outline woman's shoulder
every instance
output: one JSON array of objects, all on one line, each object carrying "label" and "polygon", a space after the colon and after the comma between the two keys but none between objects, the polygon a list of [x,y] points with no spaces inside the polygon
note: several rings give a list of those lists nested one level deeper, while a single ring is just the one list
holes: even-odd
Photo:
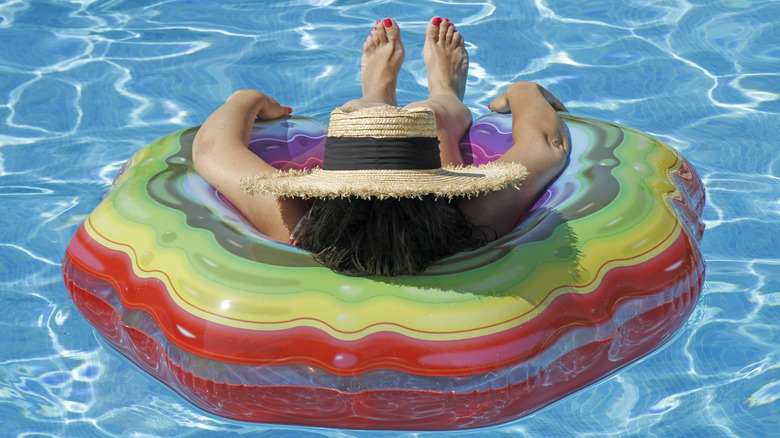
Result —
[{"label": "woman's shoulder", "polygon": [[241,210],[258,230],[270,238],[283,242],[288,243],[296,227],[311,207],[313,200],[306,200],[299,198],[280,198],[262,195],[255,195],[249,199]]},{"label": "woman's shoulder", "polygon": [[534,192],[527,187],[521,186],[517,188],[512,187],[469,198],[460,198],[458,205],[462,212],[476,225],[489,227],[496,231],[499,237],[504,235],[511,231],[541,193]]}]

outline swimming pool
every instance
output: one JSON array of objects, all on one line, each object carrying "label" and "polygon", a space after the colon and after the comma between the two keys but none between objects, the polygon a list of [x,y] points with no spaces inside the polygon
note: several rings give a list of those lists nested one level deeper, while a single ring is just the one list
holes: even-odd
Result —
[{"label": "swimming pool", "polygon": [[468,42],[472,63],[465,102],[477,116],[487,111],[486,104],[510,82],[521,79],[539,81],[562,99],[573,113],[620,123],[657,136],[682,151],[703,176],[708,192],[703,250],[708,264],[707,282],[697,309],[675,340],[656,353],[609,378],[529,417],[499,427],[448,434],[420,433],[425,436],[769,436],[780,424],[780,257],[780,190],[776,127],[780,125],[780,5],[771,1],[628,1],[574,3],[566,1],[483,1],[361,2],[314,1],[234,3],[229,7],[203,2],[163,2],[144,7],[133,1],[27,3],[13,0],[0,5],[0,88],[4,100],[0,108],[0,234],[0,326],[0,421],[7,436],[395,436],[399,434],[260,425],[228,421],[200,411],[102,344],[67,299],[58,263],[71,234],[101,198],[121,164],[138,148],[166,133],[200,123],[234,88],[260,87],[299,113],[325,120],[332,107],[359,94],[359,47],[375,19],[392,15],[401,25],[408,56],[399,81],[399,100],[404,103],[424,95],[425,76],[420,52],[425,21],[436,13],[452,19]]}]

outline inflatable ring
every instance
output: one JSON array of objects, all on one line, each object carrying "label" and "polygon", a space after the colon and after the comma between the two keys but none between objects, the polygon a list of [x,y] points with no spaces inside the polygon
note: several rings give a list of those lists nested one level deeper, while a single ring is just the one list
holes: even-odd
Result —
[{"label": "inflatable ring", "polygon": [[[138,151],[128,162],[101,203],[78,228],[67,249],[62,268],[70,298],[86,319],[112,347],[200,408],[235,420],[344,428],[425,430],[469,428],[497,424],[523,416],[601,379],[668,342],[687,319],[701,291],[705,268],[699,248],[704,192],[698,175],[678,153],[645,134],[607,123],[562,114],[572,138],[571,163],[511,233],[478,250],[449,257],[416,277],[356,278],[342,276],[316,264],[306,251],[265,237],[193,170],[190,147],[197,127],[171,134]],[[302,168],[320,164],[325,137],[323,126],[306,118],[257,124],[250,147],[273,166]],[[477,164],[496,158],[511,145],[511,116],[492,114],[478,119],[460,145],[465,158]]]}]

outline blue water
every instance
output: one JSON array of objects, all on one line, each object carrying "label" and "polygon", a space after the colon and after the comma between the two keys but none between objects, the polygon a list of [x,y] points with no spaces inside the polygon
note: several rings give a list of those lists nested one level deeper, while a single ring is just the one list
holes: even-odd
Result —
[{"label": "blue water", "polygon": [[78,223],[95,207],[122,163],[136,150],[163,134],[200,123],[235,89],[252,87],[266,91],[299,114],[326,120],[331,108],[358,95],[360,46],[376,19],[392,15],[400,24],[408,56],[398,84],[401,103],[423,98],[426,84],[421,52],[425,22],[435,14],[451,18],[467,41],[472,61],[465,101],[477,116],[487,111],[486,104],[514,80],[535,80],[550,89],[576,114],[617,122],[655,135],[683,152],[703,177],[708,194],[703,252],[708,266],[705,289],[695,312],[676,338],[659,351],[615,375],[533,415],[502,426],[453,434],[419,433],[405,436],[635,437],[780,437],[780,165],[777,128],[780,122],[780,2],[769,0],[625,0],[576,2],[563,0],[509,1],[296,1],[230,2],[230,7],[211,2],[67,1],[33,2],[7,0],[0,2],[0,376],[0,435],[15,437],[263,437],[267,436],[354,437],[402,436],[395,433],[345,431],[232,422],[200,411],[101,343],[67,298],[58,263]]}]

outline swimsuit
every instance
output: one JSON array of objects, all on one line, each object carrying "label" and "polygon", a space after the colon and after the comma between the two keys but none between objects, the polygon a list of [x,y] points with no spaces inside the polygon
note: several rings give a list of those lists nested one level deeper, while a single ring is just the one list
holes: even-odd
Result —
[{"label": "swimsuit", "polygon": [[296,225],[290,235],[288,240],[288,244],[296,245],[298,236],[300,232],[305,224],[309,219],[311,215],[312,208],[310,208],[301,218]]}]

